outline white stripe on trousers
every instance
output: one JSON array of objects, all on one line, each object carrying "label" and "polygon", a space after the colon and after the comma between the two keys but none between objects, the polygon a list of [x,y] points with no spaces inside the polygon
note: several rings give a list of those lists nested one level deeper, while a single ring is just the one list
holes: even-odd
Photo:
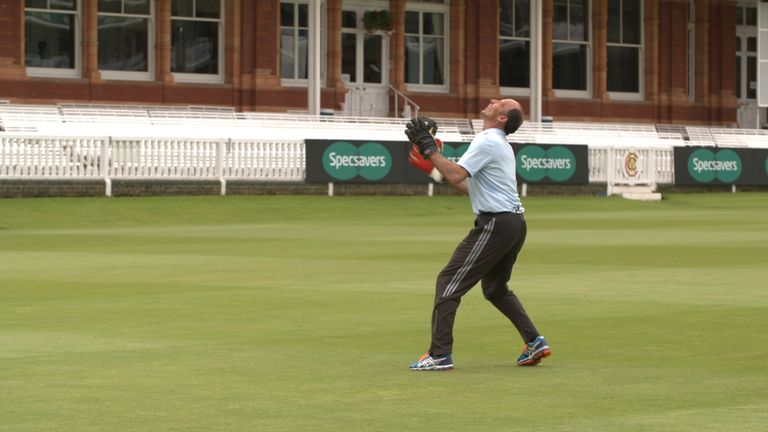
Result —
[{"label": "white stripe on trousers", "polygon": [[472,267],[489,239],[493,230],[495,223],[495,217],[485,226],[477,242],[473,247],[462,266],[453,277],[449,283],[446,290],[442,296],[444,298],[452,295],[463,279]]}]

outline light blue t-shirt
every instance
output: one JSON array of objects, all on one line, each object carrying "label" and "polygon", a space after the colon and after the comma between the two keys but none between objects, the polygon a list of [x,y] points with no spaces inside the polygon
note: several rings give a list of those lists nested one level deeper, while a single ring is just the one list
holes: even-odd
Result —
[{"label": "light blue t-shirt", "polygon": [[497,128],[491,128],[479,132],[457,163],[468,171],[470,175],[467,179],[469,195],[474,214],[485,212],[506,212],[523,213],[524,209],[518,196],[516,177],[516,161],[512,147],[507,141],[506,136],[502,130]]}]

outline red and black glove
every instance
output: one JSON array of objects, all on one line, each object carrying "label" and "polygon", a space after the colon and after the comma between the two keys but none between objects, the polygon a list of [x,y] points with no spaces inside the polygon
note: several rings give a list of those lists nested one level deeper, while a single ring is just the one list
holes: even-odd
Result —
[{"label": "red and black glove", "polygon": [[[433,166],[432,162],[424,158],[421,154],[417,146],[415,145],[411,145],[411,149],[409,153],[408,162],[415,167],[430,176],[434,180],[439,183],[442,182],[443,178],[442,174]],[[438,148],[438,151],[442,151],[443,144],[439,139],[435,139],[435,142]]]}]

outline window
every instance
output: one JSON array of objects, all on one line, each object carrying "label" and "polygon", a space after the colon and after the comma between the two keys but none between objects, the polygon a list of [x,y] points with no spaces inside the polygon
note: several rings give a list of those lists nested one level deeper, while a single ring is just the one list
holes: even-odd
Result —
[{"label": "window", "polygon": [[77,0],[25,0],[25,62],[28,74],[32,76],[80,77],[80,20]]},{"label": "window", "polygon": [[755,100],[757,96],[757,47],[756,8],[741,5],[737,6],[736,47],[736,96],[743,102]]},{"label": "window", "polygon": [[445,91],[448,87],[447,31],[448,13],[448,6],[429,2],[408,4],[405,16],[405,80],[411,90],[434,91]]},{"label": "window", "polygon": [[590,84],[589,78],[590,56],[590,13],[589,0],[555,0],[553,14],[553,31],[552,54],[553,58],[552,83],[554,89],[559,90],[561,94],[587,97]]},{"label": "window", "polygon": [[499,42],[499,86],[508,89],[507,93],[514,93],[516,89],[528,89],[530,85],[530,0],[501,0],[499,12],[500,25]]},{"label": "window", "polygon": [[152,0],[98,0],[98,67],[104,79],[141,79],[148,80],[152,79],[154,52],[154,37],[152,13]]},{"label": "window", "polygon": [[609,0],[608,5],[607,88],[613,98],[626,98],[637,99],[641,97],[642,43],[642,13],[640,0]]},{"label": "window", "polygon": [[280,2],[280,53],[280,64],[281,78],[292,80],[308,80],[308,44],[309,40],[308,15],[308,5],[304,3],[288,2]]},{"label": "window", "polygon": [[171,6],[171,71],[179,81],[214,82],[222,82],[223,41],[222,4],[221,0],[173,0]]},{"label": "window", "polygon": [[[297,0],[280,2],[280,74],[283,85],[308,86],[309,60],[309,38],[310,34],[309,21],[309,0]],[[324,83],[326,74],[325,49],[326,39],[325,30],[326,12],[324,7],[320,7],[320,17],[321,27],[319,31],[321,51],[317,58],[320,63],[320,81]]]}]

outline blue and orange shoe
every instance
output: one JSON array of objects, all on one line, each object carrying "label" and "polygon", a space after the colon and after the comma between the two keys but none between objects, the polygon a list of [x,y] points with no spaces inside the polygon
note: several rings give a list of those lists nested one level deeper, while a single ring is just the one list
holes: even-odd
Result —
[{"label": "blue and orange shoe", "polygon": [[413,371],[449,371],[454,369],[451,355],[449,354],[441,356],[432,356],[428,353],[426,353],[415,362],[410,365],[409,369]]},{"label": "blue and orange shoe", "polygon": [[543,336],[539,336],[533,341],[525,345],[522,354],[517,358],[517,366],[534,366],[540,363],[542,359],[551,355],[551,350]]}]

